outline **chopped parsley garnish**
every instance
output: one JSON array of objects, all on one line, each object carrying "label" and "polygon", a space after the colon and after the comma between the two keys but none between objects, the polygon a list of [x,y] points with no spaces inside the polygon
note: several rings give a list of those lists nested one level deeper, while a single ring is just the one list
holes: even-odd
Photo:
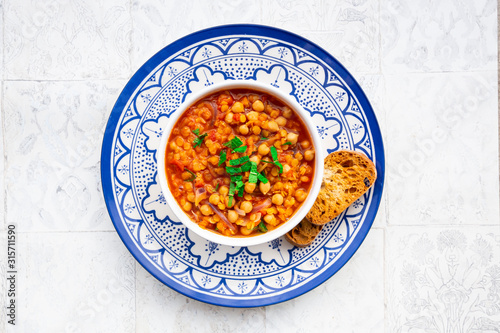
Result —
[{"label": "chopped parsley garnish", "polygon": [[270,149],[273,160],[273,163],[279,168],[279,172],[280,174],[283,173],[283,165],[278,161],[278,157],[276,148],[273,146],[271,146]]},{"label": "chopped parsley garnish", "polygon": [[228,203],[228,207],[231,207],[236,188],[236,184],[233,182],[230,183],[229,193],[228,191],[229,198]]},{"label": "chopped parsley garnish", "polygon": [[196,175],[196,174],[185,167],[184,170],[185,171],[186,171],[192,175],[192,177],[190,178],[185,180],[186,182],[190,182],[195,180],[197,176]]},{"label": "chopped parsley garnish", "polygon": [[223,145],[228,147],[233,150],[241,146],[243,143],[238,137],[234,137],[233,139],[223,144]]},{"label": "chopped parsley garnish", "polygon": [[201,143],[202,145],[204,138],[208,135],[206,132],[205,134],[199,135],[194,139],[193,143],[193,147],[195,148],[201,146]]},{"label": "chopped parsley garnish", "polygon": [[250,161],[246,163],[241,166],[242,173],[243,172],[245,172],[250,171],[251,167],[251,164],[249,163],[254,163]]},{"label": "chopped parsley garnish", "polygon": [[218,191],[219,185],[219,183],[217,183],[215,190],[216,191]]},{"label": "chopped parsley garnish", "polygon": [[227,154],[226,150],[222,150],[220,153],[220,159],[219,157],[218,167],[219,167],[224,163],[225,163],[227,158]]},{"label": "chopped parsley garnish", "polygon": [[246,152],[247,148],[247,146],[240,146],[240,147],[233,149],[233,152],[242,153]]},{"label": "chopped parsley garnish", "polygon": [[258,226],[260,231],[264,233],[268,231],[268,230],[266,226],[264,223],[264,222],[261,221]]},{"label": "chopped parsley garnish", "polygon": [[198,128],[193,131],[192,132],[197,136],[201,135],[200,134],[199,131],[200,133],[200,129]]},{"label": "chopped parsley garnish", "polygon": [[266,163],[273,164],[275,163],[271,161],[261,160],[261,162]]},{"label": "chopped parsley garnish", "polygon": [[244,185],[243,181],[239,180],[237,182],[236,180],[236,185],[234,186],[236,186],[235,190],[240,198],[241,197],[243,196],[244,189]]},{"label": "chopped parsley garnish", "polygon": [[243,176],[241,175],[234,175],[230,177],[233,182],[241,181]]},{"label": "chopped parsley garnish", "polygon": [[249,156],[242,156],[242,157],[235,159],[229,161],[229,163],[232,167],[233,166],[239,165],[245,163],[249,161]]},{"label": "chopped parsley garnish", "polygon": [[260,141],[264,141],[269,139],[268,138],[261,136],[260,139]]},{"label": "chopped parsley garnish", "polygon": [[250,183],[257,183],[258,179],[257,165],[257,163],[250,161],[250,162],[246,164],[250,164],[250,173],[248,181]]},{"label": "chopped parsley garnish", "polygon": [[281,145],[291,145],[293,144],[289,141],[286,142]]},{"label": "chopped parsley garnish", "polygon": [[269,182],[268,181],[264,174],[263,173],[262,171],[261,173],[259,173],[257,174],[258,180],[265,184]]},{"label": "chopped parsley garnish", "polygon": [[241,167],[235,167],[227,166],[226,168],[226,172],[231,175],[234,175],[238,173],[242,172]]}]

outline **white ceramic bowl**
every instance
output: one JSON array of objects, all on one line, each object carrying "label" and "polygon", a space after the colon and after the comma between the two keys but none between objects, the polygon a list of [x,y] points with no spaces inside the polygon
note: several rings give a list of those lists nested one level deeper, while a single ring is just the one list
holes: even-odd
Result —
[{"label": "white ceramic bowl", "polygon": [[[170,207],[174,213],[181,221],[185,226],[198,235],[210,241],[220,244],[232,246],[250,246],[260,244],[271,241],[285,234],[300,222],[305,216],[312,206],[319,192],[321,185],[324,166],[324,159],[322,153],[321,140],[314,124],[313,124],[309,113],[300,106],[292,95],[287,95],[276,88],[270,85],[251,80],[229,80],[220,83],[216,83],[206,88],[191,94],[171,117],[166,128],[163,133],[158,151],[158,169],[160,184],[161,188]],[[311,188],[307,197],[300,208],[291,218],[276,229],[258,235],[245,237],[234,237],[226,236],[201,228],[186,215],[171,193],[166,176],[165,163],[165,158],[166,146],[173,127],[179,118],[184,112],[188,108],[195,102],[204,97],[221,90],[240,89],[242,88],[260,91],[276,97],[294,110],[300,117],[307,128],[312,139],[315,150],[315,170]]]}]

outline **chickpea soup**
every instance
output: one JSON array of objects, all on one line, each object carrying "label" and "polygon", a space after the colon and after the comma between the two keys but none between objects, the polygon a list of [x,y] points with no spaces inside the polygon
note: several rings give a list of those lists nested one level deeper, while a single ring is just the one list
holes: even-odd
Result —
[{"label": "chickpea soup", "polygon": [[307,128],[295,111],[269,94],[247,89],[234,89],[214,93],[196,102],[183,113],[174,126],[167,143],[165,165],[167,178],[172,194],[179,205],[191,219],[201,227],[228,236],[240,237],[256,235],[276,228],[289,220],[300,207],[308,195],[313,181],[315,160],[315,149]]}]

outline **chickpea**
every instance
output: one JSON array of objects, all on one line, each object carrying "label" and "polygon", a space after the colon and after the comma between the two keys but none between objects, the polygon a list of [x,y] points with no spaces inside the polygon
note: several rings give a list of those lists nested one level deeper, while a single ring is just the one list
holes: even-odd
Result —
[{"label": "chickpea", "polygon": [[212,117],[212,113],[208,108],[204,108],[206,109],[201,113],[202,118],[206,120],[208,120]]},{"label": "chickpea", "polygon": [[191,202],[187,201],[186,201],[182,207],[184,211],[188,212],[191,211],[192,207],[192,206]]},{"label": "chickpea", "polygon": [[251,202],[247,201],[243,201],[240,205],[240,209],[242,210],[247,214],[251,212],[253,208],[253,206]]},{"label": "chickpea", "polygon": [[234,114],[230,112],[226,114],[225,118],[225,122],[229,124],[233,121]]},{"label": "chickpea", "polygon": [[250,94],[248,97],[249,102],[253,103],[254,102],[259,99],[259,96],[255,94]]},{"label": "chickpea", "polygon": [[258,111],[256,112],[260,112],[264,111],[264,105],[262,101],[261,100],[257,100],[253,102],[252,106],[253,110]]},{"label": "chickpea", "polygon": [[184,126],[181,130],[181,135],[184,137],[188,137],[191,132],[190,128],[186,126]]},{"label": "chickpea", "polygon": [[249,229],[245,226],[240,226],[240,230],[241,234],[246,236],[251,234],[253,230]]},{"label": "chickpea", "polygon": [[246,122],[247,119],[245,115],[243,114],[242,113],[239,117],[239,121],[243,123]]},{"label": "chickpea", "polygon": [[279,129],[278,123],[276,121],[272,120],[270,121],[269,121],[267,125],[269,130],[269,131],[273,132],[277,132]]},{"label": "chickpea", "polygon": [[300,143],[300,144],[303,149],[308,149],[310,146],[310,142],[307,140],[305,140]]},{"label": "chickpea", "polygon": [[244,124],[239,127],[239,132],[243,135],[247,135],[249,133],[249,129],[247,125]]},{"label": "chickpea", "polygon": [[253,193],[256,187],[256,185],[257,184],[253,183],[246,182],[244,188],[245,192],[249,193]]},{"label": "chickpea", "polygon": [[253,126],[252,129],[253,134],[258,135],[261,133],[261,128],[258,126]]},{"label": "chickpea", "polygon": [[300,179],[301,182],[305,182],[306,183],[310,181],[309,177],[307,176],[302,176]]},{"label": "chickpea", "polygon": [[264,194],[267,194],[269,191],[271,187],[270,182],[265,183],[261,182],[260,181],[259,187],[260,191]]},{"label": "chickpea", "polygon": [[213,193],[209,198],[209,202],[214,205],[218,205],[220,200],[220,197],[218,193]]},{"label": "chickpea", "polygon": [[220,158],[217,156],[212,156],[208,158],[208,162],[215,166],[216,165],[218,164]]},{"label": "chickpea", "polygon": [[290,207],[294,205],[296,201],[294,197],[290,196],[288,197],[287,197],[284,203],[285,208],[286,207]]},{"label": "chickpea", "polygon": [[290,119],[292,116],[292,110],[288,107],[285,106],[283,109],[283,113],[282,113],[285,118]]},{"label": "chickpea", "polygon": [[181,174],[181,178],[184,180],[187,180],[191,178],[192,176],[189,172],[185,171]]},{"label": "chickpea", "polygon": [[204,169],[201,163],[197,161],[194,161],[192,165],[193,171],[195,172],[202,171],[200,170]]},{"label": "chickpea", "polygon": [[248,113],[247,116],[248,121],[258,121],[259,115],[257,112],[253,111],[252,111]]},{"label": "chickpea", "polygon": [[195,197],[194,193],[190,192],[192,193],[188,193],[187,196],[187,200],[191,202],[195,202]]},{"label": "chickpea", "polygon": [[185,190],[188,191],[192,191],[193,189],[193,183],[191,182],[186,182],[184,185]]},{"label": "chickpea", "polygon": [[213,211],[209,205],[205,204],[200,207],[200,209],[201,213],[206,216],[214,214],[213,213]]},{"label": "chickpea", "polygon": [[179,148],[178,147],[176,143],[174,142],[176,141],[172,141],[171,143],[170,141],[169,147],[170,145],[170,149],[176,152],[177,152]]},{"label": "chickpea", "polygon": [[292,159],[291,163],[292,165],[292,167],[296,167],[301,163],[296,159]]},{"label": "chickpea", "polygon": [[223,104],[221,107],[221,112],[226,112],[228,109],[229,108],[227,104]]},{"label": "chickpea", "polygon": [[264,143],[262,144],[258,147],[258,154],[259,154],[263,156],[267,155],[268,153],[269,155],[270,149],[267,145],[267,144]]},{"label": "chickpea", "polygon": [[206,182],[208,183],[212,181],[213,179],[213,177],[211,173],[209,172],[205,172],[207,173],[204,173],[203,177]]},{"label": "chickpea", "polygon": [[314,154],[315,156],[314,150],[307,150],[306,152],[305,150],[304,157],[306,161],[312,161],[314,158]]},{"label": "chickpea", "polygon": [[226,186],[220,186],[219,189],[219,194],[223,196],[227,195],[229,190],[230,189]]},{"label": "chickpea", "polygon": [[298,139],[298,134],[294,133],[288,133],[287,137],[287,141],[291,142],[291,144],[295,145],[297,143]]},{"label": "chickpea", "polygon": [[235,113],[240,113],[244,112],[244,107],[242,103],[240,102],[236,102],[232,105],[231,110]]},{"label": "chickpea", "polygon": [[282,116],[278,116],[280,117],[276,118],[276,121],[279,126],[285,126],[287,122],[287,119]]},{"label": "chickpea", "polygon": [[229,210],[228,212],[228,216],[227,216],[229,221],[232,223],[236,222],[238,218],[238,215],[236,211],[234,210]]},{"label": "chickpea", "polygon": [[273,214],[268,214],[264,216],[264,221],[269,224],[274,225],[275,221],[275,218]]},{"label": "chickpea", "polygon": [[250,158],[250,162],[251,161],[258,164],[260,161],[260,157],[258,155],[254,155]]},{"label": "chickpea", "polygon": [[306,199],[307,195],[306,191],[302,189],[299,189],[295,191],[295,198],[296,198],[298,202],[302,202]]},{"label": "chickpea", "polygon": [[284,200],[283,196],[281,194],[277,193],[278,194],[274,194],[272,198],[272,203],[278,206],[279,206],[283,204]]}]

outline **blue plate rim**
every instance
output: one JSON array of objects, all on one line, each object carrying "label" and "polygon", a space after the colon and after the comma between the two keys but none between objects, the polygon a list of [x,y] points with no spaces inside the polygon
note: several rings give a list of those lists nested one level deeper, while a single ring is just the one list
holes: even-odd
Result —
[{"label": "blue plate rim", "polygon": [[[293,299],[316,288],[338,272],[351,258],[361,245],[370,230],[379,208],[383,192],[385,176],[385,156],[383,142],[379,124],[369,100],[355,79],[337,59],[316,44],[299,35],[275,27],[255,24],[232,24],[211,27],[194,32],[179,39],[164,47],[143,64],[125,85],[113,107],[105,129],[102,142],[100,167],[102,192],[109,215],[118,234],[125,246],[138,262],[152,275],[158,280],[172,289],[195,300],[214,305],[239,308],[266,306],[276,304]],[[373,187],[372,202],[361,227],[350,244],[336,262],[307,283],[295,289],[269,297],[242,300],[226,298],[219,298],[194,291],[179,284],[159,270],[148,260],[143,260],[143,255],[130,239],[126,238],[127,232],[123,225],[115,222],[122,219],[114,206],[113,191],[110,166],[112,149],[112,140],[115,131],[115,127],[130,96],[147,75],[168,57],[193,44],[214,37],[231,35],[243,35],[268,37],[282,40],[306,50],[319,58],[333,68],[351,90],[362,107],[371,131],[376,158],[375,163],[377,174],[377,179]]]}]

